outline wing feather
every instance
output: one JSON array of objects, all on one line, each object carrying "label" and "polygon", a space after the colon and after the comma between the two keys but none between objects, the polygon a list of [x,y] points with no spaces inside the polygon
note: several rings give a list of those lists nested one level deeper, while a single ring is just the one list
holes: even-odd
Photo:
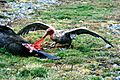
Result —
[{"label": "wing feather", "polygon": [[113,47],[113,45],[107,40],[95,32],[91,31],[87,29],[80,28],[77,28],[73,29],[69,30],[71,31],[66,31],[65,33],[66,35],[73,34],[77,34],[78,35],[83,34],[87,34],[91,35],[95,37],[102,38],[105,42]]},{"label": "wing feather", "polygon": [[36,22],[34,23],[28,24],[27,26],[20,30],[17,34],[20,35],[28,34],[30,30],[31,31],[42,30],[45,30],[51,27],[51,26],[48,25],[40,22]]}]

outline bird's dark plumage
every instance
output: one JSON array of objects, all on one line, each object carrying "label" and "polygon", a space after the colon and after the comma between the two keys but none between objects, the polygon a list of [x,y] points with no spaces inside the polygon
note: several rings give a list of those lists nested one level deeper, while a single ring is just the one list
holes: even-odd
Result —
[{"label": "bird's dark plumage", "polygon": [[[88,34],[93,36],[96,37],[103,39],[105,42],[113,47],[113,45],[107,40],[95,32],[89,30],[84,28],[77,28],[65,31],[64,30],[60,31],[55,30],[54,28],[43,23],[34,23],[30,24],[25,27],[19,32],[17,33],[21,35],[30,32],[28,31],[42,30],[47,30],[47,33],[42,37],[44,38],[48,35],[50,35],[50,38],[57,43],[64,44],[68,43],[70,46],[73,38],[74,40],[74,38],[76,35],[84,34]],[[74,34],[75,36],[73,36]]]},{"label": "bird's dark plumage", "polygon": [[113,45],[108,41],[104,38],[95,32],[91,31],[87,29],[75,28],[77,29],[73,29],[69,31],[67,31],[66,30],[65,35],[72,34],[78,34],[76,35],[83,34],[88,34],[93,36],[96,37],[103,39],[105,42],[113,47]]},{"label": "bird's dark plumage", "polygon": [[29,31],[44,30],[45,30],[51,27],[49,26],[48,25],[43,23],[35,22],[36,23],[29,24],[18,32],[17,34],[19,35],[23,35],[29,33]]},{"label": "bird's dark plumage", "polygon": [[6,26],[0,25],[0,48],[4,48],[11,53],[16,55],[17,54],[23,56],[34,56],[35,54],[39,55],[36,57],[40,57],[52,59],[60,59],[55,56],[53,56],[47,53],[40,50],[34,50],[30,53],[28,48],[27,48],[23,45],[21,44],[29,44],[29,42],[28,42],[14,32],[13,30]]}]

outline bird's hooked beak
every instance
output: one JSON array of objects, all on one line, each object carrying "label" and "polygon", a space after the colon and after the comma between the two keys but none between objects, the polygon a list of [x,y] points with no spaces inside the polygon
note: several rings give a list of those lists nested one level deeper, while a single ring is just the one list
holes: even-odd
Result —
[{"label": "bird's hooked beak", "polygon": [[43,36],[42,38],[45,38],[48,34],[48,32],[46,32]]}]

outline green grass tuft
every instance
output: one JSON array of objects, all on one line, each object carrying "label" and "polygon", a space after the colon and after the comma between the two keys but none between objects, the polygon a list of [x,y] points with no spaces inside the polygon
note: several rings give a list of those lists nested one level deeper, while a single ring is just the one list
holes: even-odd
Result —
[{"label": "green grass tuft", "polygon": [[27,70],[29,69],[25,69],[19,72],[19,76],[17,77],[29,77],[30,76],[34,78],[39,77],[45,77],[43,78],[47,77],[47,75],[48,69],[40,67],[38,68],[34,68]]}]

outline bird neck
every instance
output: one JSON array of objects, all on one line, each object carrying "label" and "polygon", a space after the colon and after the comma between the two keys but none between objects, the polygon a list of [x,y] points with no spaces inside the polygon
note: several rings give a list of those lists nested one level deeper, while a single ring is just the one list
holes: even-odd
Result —
[{"label": "bird neck", "polygon": [[49,35],[53,35],[54,34],[54,30],[52,30],[48,32]]},{"label": "bird neck", "polygon": [[48,32],[48,36],[49,34],[51,39],[52,39],[55,33],[55,32],[56,31],[52,30]]},{"label": "bird neck", "polygon": [[51,39],[54,37],[54,32],[53,34],[49,34]]}]

